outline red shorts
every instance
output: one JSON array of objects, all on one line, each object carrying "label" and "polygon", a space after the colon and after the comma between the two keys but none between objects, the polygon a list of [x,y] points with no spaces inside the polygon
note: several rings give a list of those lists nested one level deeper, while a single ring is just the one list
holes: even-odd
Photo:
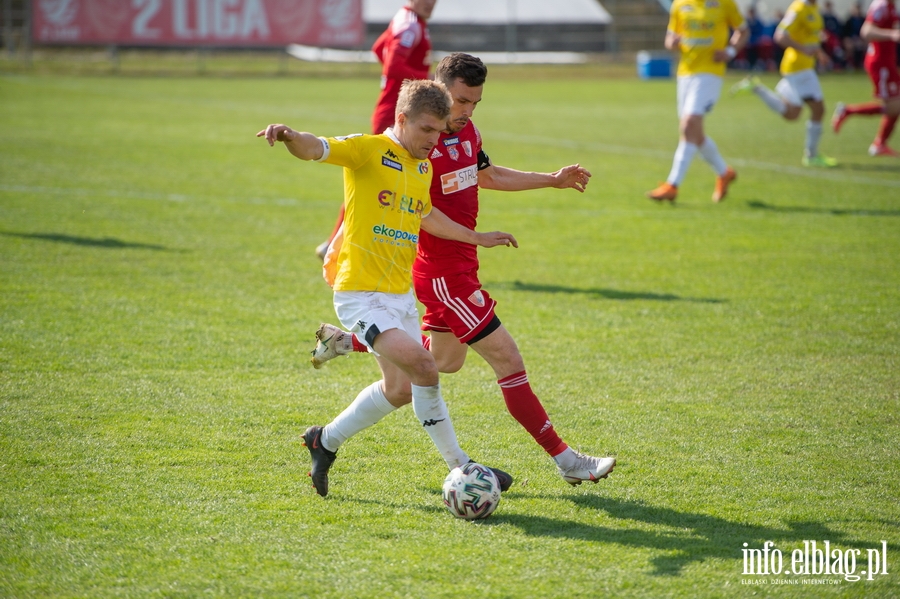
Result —
[{"label": "red shorts", "polygon": [[865,66],[874,87],[874,96],[883,100],[887,100],[900,97],[900,72],[895,65],[882,65],[873,64]]},{"label": "red shorts", "polygon": [[426,307],[421,327],[422,331],[451,332],[463,343],[467,342],[477,335],[493,320],[496,303],[482,288],[477,276],[477,270],[472,270],[438,278],[413,276],[416,298]]}]

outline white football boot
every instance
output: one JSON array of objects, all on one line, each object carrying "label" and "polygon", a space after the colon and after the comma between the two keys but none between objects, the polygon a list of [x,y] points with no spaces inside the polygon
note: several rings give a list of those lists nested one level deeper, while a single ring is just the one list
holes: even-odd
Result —
[{"label": "white football boot", "polygon": [[596,483],[601,479],[606,478],[612,471],[616,464],[615,458],[610,457],[600,458],[581,454],[573,451],[576,457],[575,465],[568,469],[564,469],[558,466],[558,470],[563,479],[571,485],[576,486],[585,481]]},{"label": "white football boot", "polygon": [[340,355],[345,355],[351,353],[353,349],[352,340],[352,335],[333,325],[322,323],[316,333],[316,337],[317,341],[316,346],[311,352],[312,356],[310,360],[314,368],[319,369],[326,362]]}]

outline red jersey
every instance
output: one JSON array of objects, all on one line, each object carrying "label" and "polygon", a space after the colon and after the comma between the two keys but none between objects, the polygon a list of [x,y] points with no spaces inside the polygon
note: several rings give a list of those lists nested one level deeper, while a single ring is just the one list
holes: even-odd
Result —
[{"label": "red jersey", "polygon": [[[868,47],[865,62],[866,68],[875,67],[885,67],[896,70],[897,52],[897,43],[890,41],[870,41]],[[890,29],[895,28],[900,20],[893,0],[874,0],[867,11],[866,21],[877,28]]]},{"label": "red jersey", "polygon": [[381,91],[372,118],[373,134],[381,134],[388,127],[394,124],[395,110],[401,84],[407,79],[427,79],[429,75],[431,44],[426,22],[408,7],[403,7],[396,14],[387,28],[375,42],[372,49],[382,64]]},{"label": "red jersey", "polygon": [[[445,213],[450,219],[470,229],[475,231],[478,212],[478,172],[491,165],[489,158],[483,151],[480,133],[470,119],[463,129],[453,134],[443,133],[429,156],[434,170],[430,193],[433,206]],[[471,270],[478,268],[477,246],[461,242],[438,238],[422,230],[420,234],[416,260],[413,266],[414,275],[435,278]]]}]

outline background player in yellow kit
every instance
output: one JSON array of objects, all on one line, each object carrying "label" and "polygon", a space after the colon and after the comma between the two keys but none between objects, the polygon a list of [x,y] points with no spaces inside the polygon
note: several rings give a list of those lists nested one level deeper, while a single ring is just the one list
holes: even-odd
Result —
[{"label": "background player in yellow kit", "polygon": [[756,77],[745,78],[731,89],[732,94],[748,91],[755,93],[769,108],[789,121],[798,120],[805,102],[810,108],[810,119],[806,125],[805,146],[801,164],[812,167],[833,167],[838,163],[835,159],[820,154],[818,148],[823,128],[822,123],[825,112],[824,96],[816,72],[816,58],[820,50],[823,21],[815,0],[794,0],[776,29],[774,40],[785,49],[780,67],[782,78],[773,91],[764,86]]},{"label": "background player in yellow kit", "polygon": [[716,203],[725,198],[730,184],[736,177],[736,172],[726,164],[714,141],[704,134],[703,119],[714,107],[720,95],[727,62],[735,57],[749,40],[749,30],[734,0],[675,0],[672,5],[665,43],[667,50],[680,50],[681,56],[677,74],[677,99],[680,134],[680,140],[674,156],[671,170],[666,182],[646,194],[653,200],[674,202],[680,185],[696,153],[712,166],[717,176],[712,198]]}]

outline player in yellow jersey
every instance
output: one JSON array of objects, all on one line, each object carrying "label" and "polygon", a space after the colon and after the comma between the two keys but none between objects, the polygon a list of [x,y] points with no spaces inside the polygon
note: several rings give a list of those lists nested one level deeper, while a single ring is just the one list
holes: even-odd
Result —
[{"label": "player in yellow jersey", "polygon": [[788,121],[794,121],[800,117],[804,103],[810,107],[810,118],[806,125],[805,147],[802,162],[804,166],[828,168],[836,166],[837,161],[820,153],[818,147],[822,132],[822,122],[825,112],[824,96],[816,72],[816,61],[822,37],[823,21],[815,0],[794,0],[777,27],[774,39],[785,50],[780,67],[782,77],[774,91],[769,89],[756,77],[747,77],[731,88],[731,94],[753,91],[768,107]]},{"label": "player in yellow jersey", "polygon": [[[432,205],[429,192],[433,172],[428,157],[448,119],[452,100],[443,84],[426,80],[404,82],[396,108],[395,124],[382,135],[354,135],[326,139],[276,123],[257,133],[273,147],[278,140],[297,158],[343,166],[346,218],[334,285],[334,306],[340,322],[373,349],[383,377],[362,391],[346,410],[325,427],[310,426],[302,436],[312,458],[311,478],[319,495],[328,495],[328,471],[342,442],[402,406],[412,402],[415,414],[432,439],[450,469],[468,462],[470,458],[459,446],[439,385],[438,370],[431,353],[422,347],[418,313],[411,287],[411,266],[415,257],[420,227],[437,236],[487,247],[518,244],[512,235],[500,232],[478,233],[454,222]],[[492,468],[498,476],[503,491],[513,482],[507,473]]]},{"label": "player in yellow jersey", "polygon": [[735,57],[749,40],[749,30],[734,0],[675,0],[672,5],[665,43],[667,49],[680,51],[680,61],[677,73],[677,95],[680,135],[671,170],[666,182],[646,194],[653,200],[674,202],[680,185],[696,153],[712,166],[717,176],[712,199],[717,203],[725,198],[730,184],[736,177],[735,171],[726,164],[714,141],[704,134],[703,119],[713,108],[719,98],[727,62]]}]

